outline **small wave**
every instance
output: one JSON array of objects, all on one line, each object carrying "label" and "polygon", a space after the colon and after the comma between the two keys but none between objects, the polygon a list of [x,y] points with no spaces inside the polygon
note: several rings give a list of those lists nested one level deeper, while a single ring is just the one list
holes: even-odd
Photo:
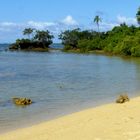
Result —
[{"label": "small wave", "polygon": [[6,77],[14,77],[15,75],[15,73],[0,73],[0,77],[3,77],[1,78]]}]

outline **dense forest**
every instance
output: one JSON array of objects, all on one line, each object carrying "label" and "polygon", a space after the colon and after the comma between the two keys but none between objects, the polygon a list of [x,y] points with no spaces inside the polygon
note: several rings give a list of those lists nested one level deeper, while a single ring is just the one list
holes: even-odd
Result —
[{"label": "dense forest", "polygon": [[[89,52],[93,51],[114,54],[127,55],[132,56],[136,56],[134,57],[140,56],[140,27],[137,27],[133,25],[129,26],[125,23],[120,24],[120,25],[115,27],[111,30],[106,32],[100,32],[99,26],[101,21],[101,18],[97,15],[94,19],[94,21],[97,25],[98,31],[92,31],[86,30],[82,31],[81,29],[67,30],[63,32],[59,35],[59,39],[61,39],[64,46],[64,51],[68,51],[85,52]],[[139,8],[136,14],[137,21],[140,26],[140,8]]]}]

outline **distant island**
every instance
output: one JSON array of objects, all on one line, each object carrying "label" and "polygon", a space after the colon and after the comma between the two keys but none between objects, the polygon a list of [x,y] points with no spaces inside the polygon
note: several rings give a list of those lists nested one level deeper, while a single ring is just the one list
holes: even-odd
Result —
[{"label": "distant island", "polygon": [[46,31],[42,31],[30,28],[26,28],[23,32],[23,34],[28,36],[28,38],[17,39],[16,42],[10,45],[9,50],[17,50],[32,51],[48,51],[49,47],[49,45],[50,45],[54,42],[52,41],[53,37],[53,34],[52,36],[48,30]]}]

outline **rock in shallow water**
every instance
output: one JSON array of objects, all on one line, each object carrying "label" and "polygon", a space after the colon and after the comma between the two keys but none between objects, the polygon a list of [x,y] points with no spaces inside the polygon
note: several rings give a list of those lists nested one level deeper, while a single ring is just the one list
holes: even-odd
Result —
[{"label": "rock in shallow water", "polygon": [[28,105],[32,104],[32,100],[27,98],[13,98],[13,102],[17,105]]}]

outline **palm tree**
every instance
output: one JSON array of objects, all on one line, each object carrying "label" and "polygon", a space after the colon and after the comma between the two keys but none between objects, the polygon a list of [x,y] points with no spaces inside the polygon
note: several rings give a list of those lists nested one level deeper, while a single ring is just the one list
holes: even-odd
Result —
[{"label": "palm tree", "polygon": [[136,15],[137,21],[140,26],[140,7],[139,7],[137,12]]},{"label": "palm tree", "polygon": [[98,31],[98,34],[100,32],[99,27],[99,22],[103,22],[102,21],[99,15],[96,15],[94,19],[94,23],[98,24],[97,25]]},{"label": "palm tree", "polygon": [[25,28],[23,32],[23,35],[27,35],[29,39],[31,39],[30,36],[33,32],[35,30],[31,28]]}]

